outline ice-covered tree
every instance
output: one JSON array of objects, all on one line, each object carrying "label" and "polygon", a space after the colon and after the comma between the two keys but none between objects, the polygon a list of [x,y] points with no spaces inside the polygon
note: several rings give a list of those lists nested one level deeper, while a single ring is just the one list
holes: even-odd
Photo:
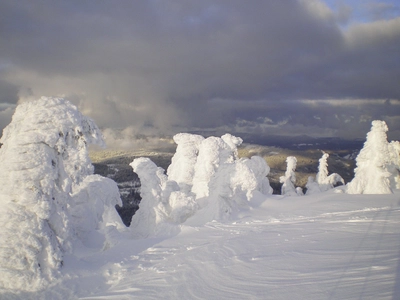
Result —
[{"label": "ice-covered tree", "polygon": [[140,193],[142,199],[140,203],[139,210],[133,215],[130,227],[135,237],[147,237],[155,235],[158,233],[163,223],[167,222],[168,216],[168,211],[167,204],[162,196],[162,187],[167,180],[162,168],[158,167],[148,158],[141,157],[136,159],[130,164],[134,172],[138,174],[141,182]]},{"label": "ice-covered tree", "polygon": [[286,160],[287,164],[287,168],[285,174],[285,175],[280,177],[280,182],[282,183],[281,192],[282,195],[287,195],[291,196],[302,195],[302,191],[298,190],[295,186],[296,178],[295,171],[297,163],[297,159],[293,156],[289,156]]},{"label": "ice-covered tree", "polygon": [[196,196],[197,199],[203,198],[209,196],[210,193],[209,186],[211,179],[215,174],[219,166],[225,163],[229,162],[233,162],[234,158],[234,152],[231,147],[221,138],[212,136],[207,138],[200,144],[199,148],[199,152],[196,163],[194,167],[194,172],[192,191]]},{"label": "ice-covered tree", "polygon": [[393,141],[389,143],[389,150],[390,154],[391,162],[388,167],[388,170],[391,174],[389,178],[390,182],[390,185],[392,189],[400,189],[400,142],[398,141]]},{"label": "ice-covered tree", "polygon": [[121,206],[122,204],[117,184],[112,180],[98,175],[89,175],[83,179],[81,183],[75,187],[71,194],[72,200],[69,211],[74,225],[74,230],[84,245],[94,230],[104,230],[104,243],[103,248],[109,247],[114,242],[108,236],[109,230],[124,230],[125,226],[122,221],[115,208],[117,204]]},{"label": "ice-covered tree", "polygon": [[262,157],[256,156],[249,158],[243,158],[236,160],[223,176],[227,178],[227,183],[223,183],[222,186],[230,192],[227,196],[229,202],[232,202],[231,206],[235,209],[246,209],[254,196],[261,194],[266,195],[272,194],[273,190],[270,185],[267,176],[270,169],[265,160]]},{"label": "ice-covered tree", "polygon": [[[258,156],[253,156],[249,159],[243,158],[238,161],[239,164],[243,164],[246,166],[247,172],[242,171],[238,172],[241,176],[243,180],[236,180],[236,182],[240,182],[240,186],[242,190],[245,190],[250,193],[254,191],[257,191],[265,195],[273,194],[273,190],[271,186],[267,177],[270,171],[270,168],[267,163],[262,157]],[[231,182],[235,182],[235,180],[231,180]],[[234,186],[238,186],[235,183]]]},{"label": "ice-covered tree", "polygon": [[316,176],[316,182],[321,185],[322,184],[327,180],[328,176],[328,164],[327,160],[329,156],[329,154],[327,153],[323,153],[322,157],[319,159],[319,163],[318,172]]},{"label": "ice-covered tree", "polygon": [[376,121],[372,121],[372,126],[370,132],[368,132],[366,140],[362,149],[356,159],[356,163],[355,176],[351,182],[347,186],[347,193],[352,194],[387,194],[392,193],[390,185],[390,178],[391,174],[388,169],[388,167],[391,163],[391,157],[386,132],[388,131],[388,127],[384,121],[374,120]]},{"label": "ice-covered tree", "polygon": [[[269,167],[263,158],[255,156],[250,159],[246,158],[238,159],[237,148],[243,140],[229,134],[225,134],[221,138],[213,137],[207,138],[201,145],[200,151],[195,170],[207,176],[197,177],[195,172],[193,188],[197,188],[196,193],[196,198],[202,209],[190,220],[199,223],[214,220],[218,220],[229,219],[232,214],[241,210],[249,208],[249,201],[251,201],[255,193],[263,193],[268,194],[273,191],[266,176],[269,171]],[[196,178],[205,178],[201,185],[197,185]]]},{"label": "ice-covered tree", "polygon": [[205,139],[202,136],[193,134],[185,133],[179,133],[174,136],[173,139],[177,146],[176,152],[172,158],[171,163],[167,170],[167,173],[169,180],[173,180],[177,182],[183,192],[188,192],[191,190],[194,173],[194,167],[197,160],[199,149],[200,143]]},{"label": "ice-covered tree", "polygon": [[345,184],[344,180],[339,174],[335,173],[328,175],[328,161],[329,154],[324,152],[321,158],[320,157],[318,171],[315,181],[312,177],[308,179],[308,181],[306,185],[307,191],[306,193],[307,195],[320,192],[323,192],[333,188],[338,182]]},{"label": "ice-covered tree", "polygon": [[[87,203],[75,193],[85,190],[80,185],[85,181],[88,185],[96,179],[90,176],[93,172],[87,149],[88,144],[103,144],[101,133],[93,121],[81,114],[74,105],[63,99],[42,97],[40,100],[21,104],[17,107],[11,122],[4,130],[0,141],[3,145],[0,150],[0,199],[1,203],[0,214],[0,288],[34,291],[44,288],[48,282],[54,279],[63,263],[63,254],[71,250],[77,229],[91,230],[76,220],[84,216],[89,217],[92,228],[98,227],[102,217],[106,215],[107,208],[102,207],[96,214],[80,209]],[[115,189],[112,198],[105,205],[111,207],[120,201]]]},{"label": "ice-covered tree", "polygon": [[306,186],[307,192],[306,190],[306,195],[312,195],[310,194],[320,193],[321,191],[320,185],[316,182],[314,177],[313,176],[309,176],[305,188]]},{"label": "ice-covered tree", "polygon": [[[266,176],[269,171],[269,167],[263,158],[255,156],[250,159],[246,158],[239,159],[237,147],[243,140],[227,133],[221,137],[209,137],[205,139],[200,136],[185,134],[177,134],[174,139],[178,144],[177,151],[168,170],[168,176],[158,176],[156,165],[149,160],[144,158],[136,159],[131,165],[143,183],[141,193],[142,199],[139,209],[133,218],[131,227],[133,232],[144,232],[140,224],[146,224],[147,220],[152,220],[150,225],[143,226],[150,229],[141,236],[159,235],[160,230],[166,226],[182,223],[196,212],[194,219],[201,223],[217,219],[224,219],[229,218],[231,213],[249,207],[249,203],[255,195],[266,194],[272,194],[272,189]],[[182,165],[183,161],[192,165]],[[180,169],[185,174],[178,174]],[[191,185],[192,189],[188,190]]]}]

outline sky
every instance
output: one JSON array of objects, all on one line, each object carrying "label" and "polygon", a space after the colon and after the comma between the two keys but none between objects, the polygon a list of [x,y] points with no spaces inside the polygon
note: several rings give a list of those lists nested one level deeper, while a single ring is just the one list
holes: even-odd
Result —
[{"label": "sky", "polygon": [[234,0],[62,1],[45,0],[31,1],[1,0],[0,5],[0,131],[8,124],[17,104],[45,96],[55,96],[67,98],[86,115],[90,117],[111,137],[116,134],[125,138],[130,138],[144,135],[167,136],[180,132],[197,131],[239,134],[244,133],[264,135],[307,135],[317,137],[365,138],[373,119],[385,120],[389,128],[389,139],[400,140],[400,5],[398,1],[346,0],[296,0],[276,1],[254,0],[248,1]]}]

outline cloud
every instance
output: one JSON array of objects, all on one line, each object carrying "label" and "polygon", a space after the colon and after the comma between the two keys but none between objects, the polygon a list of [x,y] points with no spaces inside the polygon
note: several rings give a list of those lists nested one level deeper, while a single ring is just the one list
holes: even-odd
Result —
[{"label": "cloud", "polygon": [[383,2],[371,2],[366,4],[366,8],[367,8],[369,14],[373,20],[381,20],[390,18],[394,18],[400,14],[400,6],[399,4]]},{"label": "cloud", "polygon": [[[0,21],[2,32],[0,36],[0,90],[3,81],[15,104],[17,94],[20,102],[46,95],[62,95],[69,99],[104,128],[134,128],[163,134],[175,133],[177,129],[232,127],[238,119],[253,121],[265,116],[275,122],[291,117],[291,123],[315,127],[321,121],[313,116],[329,115],[322,108],[341,110],[341,106],[321,105],[319,111],[313,111],[301,100],[336,99],[400,99],[398,55],[400,44],[400,19],[398,15],[364,24],[352,23],[345,28],[341,26],[350,16],[348,8],[338,13],[319,0],[307,1],[290,0],[284,1],[211,1],[155,0],[136,2],[129,1],[107,2],[77,1],[57,2],[46,0],[34,4],[30,1],[5,0],[0,3],[4,18]],[[354,108],[354,114],[367,114]],[[342,132],[331,127],[328,132]]]},{"label": "cloud", "polygon": [[162,150],[170,151],[175,149],[176,146],[172,139],[172,138],[156,136],[152,135],[145,131],[139,130],[133,127],[128,127],[122,130],[118,130],[111,128],[105,128],[102,132],[108,149],[113,149],[136,150],[141,150],[145,149],[147,150],[154,149],[159,151]]}]

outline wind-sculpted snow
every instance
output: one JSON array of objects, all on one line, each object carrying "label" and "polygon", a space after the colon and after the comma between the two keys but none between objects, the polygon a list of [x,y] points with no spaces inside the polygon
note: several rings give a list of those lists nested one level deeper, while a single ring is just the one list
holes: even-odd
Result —
[{"label": "wind-sculpted snow", "polygon": [[[398,177],[398,164],[397,165],[397,169],[390,166],[393,164],[396,165],[396,162],[392,159],[396,156],[390,153],[392,152],[399,151],[394,149],[396,147],[389,147],[387,136],[388,127],[384,121],[374,120],[370,131],[367,135],[367,138],[363,148],[360,152],[356,159],[357,167],[355,170],[355,177],[347,186],[347,193],[352,194],[387,194],[392,193],[390,178],[392,176]],[[397,174],[391,174],[391,171],[395,171]]]},{"label": "wind-sculpted snow", "polygon": [[140,208],[132,218],[131,229],[134,235],[142,237],[159,236],[171,230],[171,226],[180,224],[186,221],[192,224],[198,223],[203,224],[212,220],[224,220],[229,219],[231,215],[245,209],[249,209],[249,202],[261,194],[273,194],[267,176],[270,169],[264,159],[257,157],[238,159],[237,146],[241,144],[242,140],[229,134],[225,134],[221,137],[209,137],[205,139],[199,135],[185,134],[180,133],[173,138],[178,144],[177,150],[168,169],[168,176],[148,158],[136,158],[131,164],[134,172],[138,174],[142,184]]},{"label": "wind-sculpted snow", "polygon": [[[0,197],[1,201],[0,216],[0,288],[23,290],[37,290],[43,288],[58,275],[59,269],[63,264],[63,254],[72,251],[72,244],[78,232],[78,237],[85,232],[97,229],[102,219],[110,217],[107,211],[120,201],[116,185],[96,176],[92,176],[93,168],[88,156],[87,146],[89,143],[103,145],[101,133],[93,121],[85,117],[70,103],[64,99],[42,97],[40,100],[19,105],[16,110],[11,123],[4,130],[0,141],[3,145],[0,150]],[[103,195],[98,194],[99,189],[103,191]]]}]

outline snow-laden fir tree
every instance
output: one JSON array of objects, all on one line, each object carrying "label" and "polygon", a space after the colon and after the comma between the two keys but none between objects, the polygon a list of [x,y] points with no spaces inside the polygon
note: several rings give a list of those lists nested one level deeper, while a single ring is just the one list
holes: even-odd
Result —
[{"label": "snow-laden fir tree", "polygon": [[289,156],[286,160],[287,164],[287,168],[285,174],[285,175],[280,177],[280,182],[282,183],[281,192],[282,195],[297,196],[302,195],[303,193],[301,189],[302,188],[296,188],[295,186],[296,178],[295,171],[297,163],[297,159],[293,156]]},{"label": "snow-laden fir tree", "polygon": [[306,193],[307,195],[320,192],[323,192],[333,188],[336,184],[340,182],[344,185],[345,183],[343,178],[339,174],[335,173],[328,175],[328,161],[329,154],[324,152],[322,156],[319,160],[318,172],[315,179],[309,177],[308,181],[306,185],[307,191]]},{"label": "snow-laden fir tree", "polygon": [[[77,220],[85,217],[92,220],[92,227],[97,227],[101,217],[96,214],[105,212],[104,204],[98,212],[88,212],[78,208],[86,203],[77,193],[87,194],[80,184],[84,181],[90,186],[93,169],[87,151],[88,144],[103,144],[101,133],[93,121],[85,117],[70,103],[64,99],[43,97],[39,100],[22,104],[17,107],[11,122],[4,130],[0,141],[3,145],[0,150],[0,275],[0,288],[32,291],[41,289],[58,275],[58,269],[63,265],[63,254],[70,251],[78,226],[83,232],[87,230],[77,225]],[[100,199],[108,205],[112,207],[121,200],[115,187],[110,199]],[[91,204],[98,206],[94,199]]]},{"label": "snow-laden fir tree", "polygon": [[356,163],[355,176],[351,182],[347,186],[347,193],[352,194],[387,194],[392,193],[390,185],[390,179],[391,174],[388,167],[392,162],[387,136],[388,127],[384,121],[376,120],[372,122],[372,126],[370,132],[368,132],[364,145],[356,159]]}]

